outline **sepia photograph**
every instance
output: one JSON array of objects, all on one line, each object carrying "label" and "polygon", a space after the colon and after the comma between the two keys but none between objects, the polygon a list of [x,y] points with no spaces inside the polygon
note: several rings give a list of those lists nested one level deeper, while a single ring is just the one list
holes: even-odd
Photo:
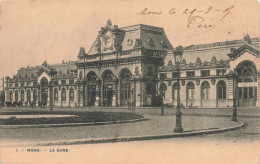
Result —
[{"label": "sepia photograph", "polygon": [[138,0],[24,0],[0,0],[0,164],[56,164],[76,163],[110,164],[123,163],[129,164],[164,163],[184,164],[188,163],[209,164],[260,164],[260,2],[256,0]]}]

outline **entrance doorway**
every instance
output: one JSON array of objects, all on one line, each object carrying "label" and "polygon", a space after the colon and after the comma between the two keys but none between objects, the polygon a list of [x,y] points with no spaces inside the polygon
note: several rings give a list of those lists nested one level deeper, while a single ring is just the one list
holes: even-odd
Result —
[{"label": "entrance doorway", "polygon": [[254,106],[256,105],[257,93],[257,87],[239,87],[239,102],[238,102],[239,104],[237,105],[242,106]]},{"label": "entrance doorway", "polygon": [[97,95],[96,96],[97,92],[97,85],[99,85],[97,76],[95,72],[92,71],[88,73],[86,79],[87,77],[87,102],[88,106],[95,106],[96,97]]},{"label": "entrance doorway", "polygon": [[88,85],[89,89],[88,87],[88,105],[90,106],[94,106],[95,105],[96,97],[96,85]]},{"label": "entrance doorway", "polygon": [[105,84],[104,87],[104,95],[103,93],[104,97],[104,101],[103,99],[104,104],[102,105],[107,106],[112,106],[113,95],[112,84]]},{"label": "entrance doorway", "polygon": [[250,61],[242,61],[236,68],[236,70],[238,74],[238,106],[254,106],[256,105],[257,95],[257,71],[256,67],[254,63]]},{"label": "entrance doorway", "polygon": [[119,75],[120,79],[120,103],[122,106],[127,105],[131,98],[133,98],[133,96],[131,94],[131,84],[130,80],[132,76],[131,72],[128,68],[124,68],[120,71]]}]

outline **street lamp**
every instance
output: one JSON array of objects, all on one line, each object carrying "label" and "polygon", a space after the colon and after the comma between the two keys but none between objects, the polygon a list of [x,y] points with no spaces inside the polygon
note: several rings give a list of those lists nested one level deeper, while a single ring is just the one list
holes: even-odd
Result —
[{"label": "street lamp", "polygon": [[164,82],[164,78],[163,73],[160,77],[161,85],[160,83],[160,87],[159,91],[160,89],[161,103],[161,114],[159,115],[164,116],[165,115],[164,112],[164,108],[163,97],[165,90],[164,85],[163,87]]},{"label": "street lamp", "polygon": [[182,123],[182,115],[180,107],[180,68],[181,60],[183,55],[183,51],[182,46],[179,46],[174,50],[173,51],[175,62],[175,64],[177,68],[177,103],[176,120],[176,125],[174,129],[175,134],[176,133],[180,133],[183,132]]},{"label": "street lamp", "polygon": [[237,71],[233,72],[234,71],[230,71],[229,73],[232,78],[233,76],[233,114],[231,120],[232,121],[238,121],[237,119],[237,115],[236,100],[236,94],[237,96],[236,91],[236,86],[237,80],[236,82],[237,76]]}]

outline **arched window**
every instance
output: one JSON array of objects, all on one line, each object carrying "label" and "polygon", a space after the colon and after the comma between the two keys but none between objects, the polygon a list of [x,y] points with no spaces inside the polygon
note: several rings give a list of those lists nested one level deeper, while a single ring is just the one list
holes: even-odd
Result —
[{"label": "arched window", "polygon": [[13,91],[11,89],[10,94],[10,101],[13,101]]},{"label": "arched window", "polygon": [[187,90],[186,88],[187,94],[186,92],[187,96],[187,100],[194,100],[194,94],[195,86],[193,82],[189,82],[187,85]]},{"label": "arched window", "polygon": [[31,100],[31,94],[30,90],[27,90],[27,102],[30,102]]},{"label": "arched window", "polygon": [[66,89],[64,88],[62,88],[61,95],[61,99],[62,101],[66,101]]},{"label": "arched window", "polygon": [[71,88],[70,87],[69,94],[70,101],[74,101],[74,90],[75,89]]},{"label": "arched window", "polygon": [[24,101],[24,90],[22,90],[21,93],[21,101]]},{"label": "arched window", "polygon": [[217,98],[220,99],[226,99],[226,83],[223,81],[219,81],[217,85]]},{"label": "arched window", "polygon": [[36,88],[33,92],[33,101],[36,102],[37,100],[37,92]]},{"label": "arched window", "polygon": [[18,102],[18,91],[16,89],[15,94],[15,102]]},{"label": "arched window", "polygon": [[56,87],[54,90],[54,101],[58,101],[58,89]]},{"label": "arched window", "polygon": [[209,94],[210,86],[209,82],[206,81],[202,83],[201,88],[201,96],[202,100],[205,100],[209,99]]}]

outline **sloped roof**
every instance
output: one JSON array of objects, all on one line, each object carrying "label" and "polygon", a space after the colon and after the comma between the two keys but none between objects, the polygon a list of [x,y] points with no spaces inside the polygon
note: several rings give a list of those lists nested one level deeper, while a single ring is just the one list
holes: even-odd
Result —
[{"label": "sloped roof", "polygon": [[[135,43],[137,40],[141,40],[142,47],[146,49],[157,50],[163,51],[167,51],[168,49],[172,49],[172,45],[171,44],[166,36],[163,28],[146,25],[140,24],[136,24],[138,25],[129,26],[120,28],[119,30],[124,31],[124,38],[121,44],[122,46],[122,50],[130,50],[135,48]],[[98,53],[96,47],[98,43],[98,37],[100,37],[100,35],[99,34],[90,49],[88,53],[88,55],[93,55]],[[114,30],[112,29],[108,29],[112,31]],[[105,31],[103,28],[102,29]]]},{"label": "sloped roof", "polygon": [[69,62],[67,63],[51,65],[47,65],[47,67],[43,65],[41,66],[37,66],[33,67],[23,68],[19,69],[17,74],[16,75],[17,78],[26,79],[26,77],[32,79],[32,74],[34,78],[37,78],[42,71],[44,71],[48,73],[53,69],[54,70],[58,72],[56,73],[61,73],[63,76],[63,74],[67,74],[68,70],[71,72],[76,73],[77,69],[75,62]]}]

